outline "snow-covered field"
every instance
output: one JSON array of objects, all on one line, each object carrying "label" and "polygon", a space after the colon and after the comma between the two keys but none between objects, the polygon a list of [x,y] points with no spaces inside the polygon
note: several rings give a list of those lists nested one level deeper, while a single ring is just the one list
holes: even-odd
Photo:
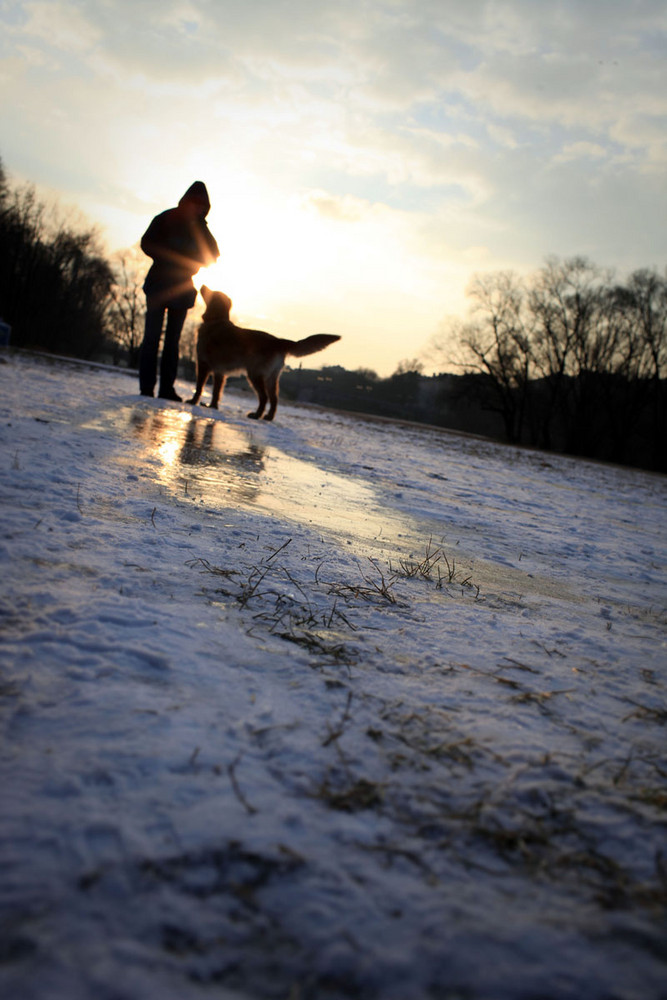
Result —
[{"label": "snow-covered field", "polygon": [[0,905],[0,994],[10,1000],[229,1000],[235,998],[414,1000],[656,1000],[667,995],[667,824],[666,685],[667,480],[640,472],[500,446],[471,437],[281,404],[275,425],[247,421],[251,397],[228,393],[219,412],[141,398],[125,373],[13,354],[0,367],[2,542]]}]

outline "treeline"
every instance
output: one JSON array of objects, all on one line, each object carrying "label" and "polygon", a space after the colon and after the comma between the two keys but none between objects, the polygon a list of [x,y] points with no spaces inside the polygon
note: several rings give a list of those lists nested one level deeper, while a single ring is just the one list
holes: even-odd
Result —
[{"label": "treeline", "polygon": [[[545,266],[527,280],[505,271],[476,277],[469,291],[473,305],[469,321],[455,325],[448,333],[458,345],[461,370],[478,375],[472,387],[484,407],[496,413],[502,421],[505,440],[667,471],[667,278],[654,270],[637,270],[623,283],[616,282],[612,272],[601,270],[582,257],[566,260],[550,259]],[[435,350],[446,350],[442,341]]]},{"label": "treeline", "polygon": [[[501,441],[508,441],[503,415],[495,404],[495,389],[487,376],[478,373],[425,375],[416,370],[406,373],[396,373],[384,380],[368,370],[351,372],[337,366],[320,370],[286,369],[281,380],[281,395],[286,399],[388,418],[422,422],[454,430],[486,436]],[[642,414],[631,432],[622,456],[614,451],[612,439],[601,434],[597,438],[590,432],[588,448],[574,446],[570,453],[658,471],[667,472],[667,458],[664,454],[663,440],[654,436],[650,407],[643,407]],[[539,407],[547,408],[551,394],[548,384],[538,381],[529,387],[531,396]],[[527,427],[522,438],[512,442],[540,447],[538,435],[531,435]],[[566,451],[558,442],[545,450]]]},{"label": "treeline", "polygon": [[452,323],[424,352],[432,365],[458,369],[460,374],[422,375],[419,363],[404,363],[390,378],[380,379],[372,372],[327,368],[320,372],[294,371],[282,376],[283,391],[293,397],[394,418],[401,417],[495,437],[505,441],[667,472],[667,277],[654,270],[636,270],[623,284],[581,257],[564,260],[551,259],[534,275],[525,280],[505,271],[475,277],[468,292],[473,304],[467,321]]},{"label": "treeline", "polygon": [[113,271],[101,251],[94,231],[82,230],[60,218],[40,201],[31,186],[11,190],[0,161],[0,317],[12,326],[12,345],[89,358],[98,354],[108,338],[107,320],[109,296],[114,282]]}]

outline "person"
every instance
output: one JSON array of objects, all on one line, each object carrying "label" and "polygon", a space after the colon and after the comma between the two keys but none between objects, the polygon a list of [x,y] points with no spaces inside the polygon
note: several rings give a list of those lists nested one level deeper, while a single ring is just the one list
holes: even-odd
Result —
[{"label": "person", "polygon": [[141,240],[141,250],[154,261],[143,286],[147,302],[144,336],[139,354],[139,371],[140,393],[145,396],[153,396],[157,379],[159,347],[166,313],[167,318],[159,370],[159,398],[181,401],[174,388],[179,358],[179,340],[188,310],[194,305],[197,293],[191,278],[202,267],[213,263],[220,255],[217,243],[207,226],[206,217],[210,209],[210,200],[204,183],[196,180],[179,200],[178,206],[161,213],[153,219]]}]

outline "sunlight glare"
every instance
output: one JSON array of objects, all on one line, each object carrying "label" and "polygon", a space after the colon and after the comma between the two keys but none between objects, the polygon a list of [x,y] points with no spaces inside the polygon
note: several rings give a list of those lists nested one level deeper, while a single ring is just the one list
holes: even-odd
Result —
[{"label": "sunlight glare", "polygon": [[221,256],[215,264],[199,271],[194,280],[198,289],[204,284],[213,289],[223,291],[233,299],[233,309],[246,316],[267,317],[279,322],[286,306],[290,315],[296,302],[302,307],[319,301],[330,310],[331,304],[341,305],[343,288],[357,288],[360,295],[372,294],[393,281],[402,294],[424,296],[423,272],[407,259],[410,253],[402,216],[368,204],[354,219],[328,217],[315,209],[313,200],[302,193],[291,197],[264,189],[250,181],[236,181],[223,188],[223,197],[212,198],[212,207],[208,217],[209,227],[219,243]]},{"label": "sunlight glare", "polygon": [[174,465],[177,461],[182,448],[184,427],[193,420],[190,413],[177,410],[175,414],[164,421],[162,437],[156,451],[164,466],[169,467]]},{"label": "sunlight glare", "polygon": [[286,296],[303,294],[307,280],[321,255],[321,235],[318,231],[317,220],[308,216],[293,199],[286,202],[277,194],[267,193],[256,187],[245,186],[237,181],[233,187],[227,186],[221,199],[213,202],[208,220],[210,229],[218,241],[221,253],[220,259],[208,268],[200,270],[193,280],[198,290],[203,283],[216,290],[224,291],[242,311],[262,315],[269,311],[271,303]]},{"label": "sunlight glare", "polygon": [[[381,374],[391,374],[398,360],[414,349],[405,345],[407,320],[411,331],[420,331],[424,341],[436,331],[441,320],[443,296],[455,277],[432,267],[406,214],[381,204],[351,199],[324,203],[318,192],[303,189],[296,195],[266,186],[256,176],[230,176],[209,184],[212,205],[207,222],[222,251],[219,261],[195,275],[194,284],[225,292],[232,300],[232,320],[241,326],[263,329],[280,336],[296,339],[317,331],[340,334],[344,345],[312,360],[313,367],[340,362],[350,367],[368,365],[368,342],[377,343],[370,365]],[[196,314],[200,316],[205,304],[198,298]]]}]

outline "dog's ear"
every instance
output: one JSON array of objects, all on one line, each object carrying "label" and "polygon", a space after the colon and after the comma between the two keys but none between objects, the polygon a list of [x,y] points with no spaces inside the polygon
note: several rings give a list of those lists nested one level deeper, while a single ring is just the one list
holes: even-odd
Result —
[{"label": "dog's ear", "polygon": [[212,294],[210,290],[206,285],[201,285],[200,292],[204,301],[208,304],[210,298]]}]

